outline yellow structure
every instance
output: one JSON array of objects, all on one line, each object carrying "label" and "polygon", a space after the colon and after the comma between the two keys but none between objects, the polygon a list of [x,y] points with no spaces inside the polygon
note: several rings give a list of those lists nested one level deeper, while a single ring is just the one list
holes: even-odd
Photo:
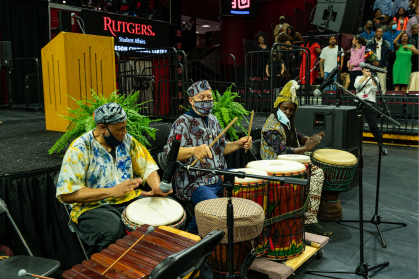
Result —
[{"label": "yellow structure", "polygon": [[107,97],[116,89],[115,59],[114,48],[114,37],[109,37],[66,32],[62,32],[50,42],[41,50],[44,93],[44,98],[46,125],[46,130],[65,132],[70,122],[57,115],[68,116],[68,112],[67,107],[73,109],[77,108],[76,102],[69,97],[72,97],[77,100],[90,99],[91,95],[91,89],[97,93]]}]

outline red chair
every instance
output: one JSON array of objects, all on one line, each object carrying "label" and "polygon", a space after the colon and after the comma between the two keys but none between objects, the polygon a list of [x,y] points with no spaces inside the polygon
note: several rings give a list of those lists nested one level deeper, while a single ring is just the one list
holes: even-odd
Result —
[{"label": "red chair", "polygon": [[403,91],[386,91],[386,94],[385,95],[389,96],[393,95],[394,96],[403,96],[403,97],[405,96],[405,92]]},{"label": "red chair", "polygon": [[418,96],[419,95],[419,91],[411,91],[406,94],[409,96]]}]

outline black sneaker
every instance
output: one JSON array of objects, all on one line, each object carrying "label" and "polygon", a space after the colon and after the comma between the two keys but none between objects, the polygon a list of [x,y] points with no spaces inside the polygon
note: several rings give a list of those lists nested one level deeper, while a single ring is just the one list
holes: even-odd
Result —
[{"label": "black sneaker", "polygon": [[325,229],[321,224],[317,223],[315,223],[311,224],[305,225],[305,232],[313,233],[314,234],[328,236],[332,235],[332,231]]},{"label": "black sneaker", "polygon": [[386,148],[383,146],[381,147],[381,151],[383,155],[387,155],[387,153],[388,153]]}]

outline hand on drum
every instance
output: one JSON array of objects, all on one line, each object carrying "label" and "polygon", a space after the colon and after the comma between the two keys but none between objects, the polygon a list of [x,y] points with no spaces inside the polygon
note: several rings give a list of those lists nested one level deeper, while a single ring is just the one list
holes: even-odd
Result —
[{"label": "hand on drum", "polygon": [[195,157],[203,163],[204,163],[205,156],[206,157],[212,158],[212,154],[209,148],[206,144],[201,145],[196,147],[195,148],[193,152],[193,156]]},{"label": "hand on drum", "polygon": [[112,197],[117,198],[122,197],[136,188],[143,182],[143,180],[139,178],[135,178],[137,179],[128,179],[112,188],[111,187],[112,193]]},{"label": "hand on drum", "polygon": [[305,146],[307,150],[308,151],[312,149],[321,142],[321,140],[324,136],[325,135],[324,132],[322,132],[318,134],[314,134],[310,139],[305,142]]},{"label": "hand on drum", "polygon": [[240,138],[237,142],[240,148],[249,149],[251,149],[252,145],[252,138],[253,137],[249,136],[249,141],[248,138],[247,136],[245,137]]},{"label": "hand on drum", "polygon": [[142,196],[147,197],[158,196],[165,197],[173,193],[173,190],[168,191],[170,192],[165,193],[161,191],[159,187],[158,187],[155,189],[152,188],[152,190],[147,192],[146,191],[142,191],[141,194]]}]

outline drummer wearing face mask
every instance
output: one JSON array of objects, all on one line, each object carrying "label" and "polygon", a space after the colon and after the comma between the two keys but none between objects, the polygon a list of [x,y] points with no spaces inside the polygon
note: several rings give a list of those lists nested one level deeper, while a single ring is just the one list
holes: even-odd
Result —
[{"label": "drummer wearing face mask", "polygon": [[[140,144],[137,140],[127,133],[127,115],[120,105],[116,103],[108,103],[96,109],[93,116],[97,127],[73,141],[65,154],[57,184],[56,196],[61,202],[71,206],[71,219],[70,226],[72,230],[76,231],[79,237],[90,246],[94,246],[101,250],[125,235],[125,230],[121,218],[121,214],[128,204],[140,196],[166,196],[172,192],[162,193],[159,188],[160,179],[157,173],[158,167],[152,157],[144,146]],[[150,192],[141,191],[136,187],[147,182],[151,188]]]},{"label": "drummer wearing face mask", "polygon": [[[190,165],[195,159],[199,160],[196,166],[203,168],[216,168],[227,169],[226,161],[224,156],[243,148],[250,149],[252,145],[252,138],[244,137],[234,142],[229,142],[224,135],[210,148],[208,147],[213,141],[223,130],[216,116],[211,113],[214,101],[211,88],[208,81],[198,81],[191,86],[188,90],[189,100],[192,108],[187,112],[179,117],[174,123],[167,143],[164,148],[166,155],[169,154],[172,143],[177,134],[182,134],[179,152],[177,159],[183,164]],[[210,173],[191,171],[187,172],[181,171],[177,171],[173,178],[172,182],[175,189],[175,194],[178,199],[185,201],[189,201],[194,205],[202,201],[216,198],[222,193],[221,178]],[[187,228],[190,233],[198,234],[198,229],[196,223],[195,216]]]},{"label": "drummer wearing face mask", "polygon": [[[276,160],[278,155],[293,154],[301,154],[311,150],[320,143],[324,135],[323,131],[310,137],[306,136],[297,130],[294,125],[294,119],[298,104],[296,91],[299,87],[298,83],[292,80],[285,85],[274,104],[274,109],[266,121],[262,129],[261,138],[261,158],[264,160]],[[320,168],[313,166],[312,170],[310,186],[310,207],[306,213],[305,227],[305,231],[321,235],[332,235],[331,231],[326,229],[318,223],[317,216],[321,196],[324,177],[323,171]]]}]

